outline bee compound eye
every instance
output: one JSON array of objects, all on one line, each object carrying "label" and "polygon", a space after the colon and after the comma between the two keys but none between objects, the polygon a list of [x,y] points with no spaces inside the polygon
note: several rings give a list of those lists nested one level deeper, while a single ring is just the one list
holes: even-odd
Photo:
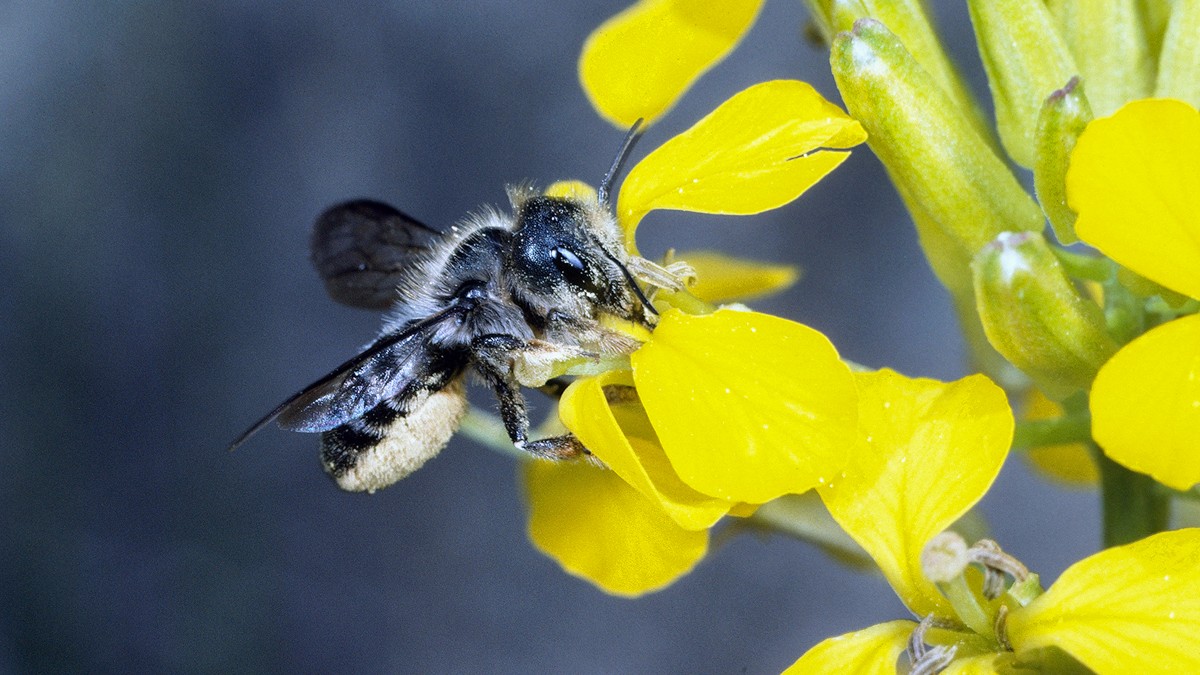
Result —
[{"label": "bee compound eye", "polygon": [[583,262],[578,255],[568,248],[561,246],[556,246],[551,249],[551,255],[556,266],[567,281],[576,285],[585,286],[589,284],[585,266]]},{"label": "bee compound eye", "polygon": [[572,251],[568,248],[559,246],[554,246],[551,252],[557,265],[561,268],[571,268],[580,272],[584,271],[584,265],[580,258]]}]

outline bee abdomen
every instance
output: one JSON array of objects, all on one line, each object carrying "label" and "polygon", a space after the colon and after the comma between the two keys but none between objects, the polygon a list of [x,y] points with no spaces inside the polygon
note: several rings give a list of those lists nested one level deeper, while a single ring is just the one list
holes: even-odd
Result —
[{"label": "bee abdomen", "polygon": [[457,429],[467,407],[462,379],[458,377],[439,390],[417,395],[404,406],[405,410],[397,411],[385,403],[379,405],[361,418],[322,434],[321,457],[326,470],[343,490],[371,492],[394,483],[415,471],[440,452]]}]

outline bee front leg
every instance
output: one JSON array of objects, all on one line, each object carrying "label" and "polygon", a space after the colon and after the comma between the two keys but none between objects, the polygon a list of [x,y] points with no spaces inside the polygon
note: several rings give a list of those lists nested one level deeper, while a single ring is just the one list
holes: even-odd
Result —
[{"label": "bee front leg", "polygon": [[471,343],[475,368],[494,391],[499,402],[501,418],[507,432],[515,447],[538,457],[557,460],[571,459],[590,454],[578,439],[570,434],[529,441],[528,436],[530,426],[525,399],[512,372],[513,358],[529,346],[524,341],[511,335],[497,334],[489,334],[475,337]]},{"label": "bee front leg", "polygon": [[641,346],[640,342],[626,334],[603,327],[595,319],[586,319],[569,315],[558,310],[551,310],[546,317],[546,332],[551,340],[562,342],[573,340],[597,350],[600,356],[613,356],[630,354]]}]

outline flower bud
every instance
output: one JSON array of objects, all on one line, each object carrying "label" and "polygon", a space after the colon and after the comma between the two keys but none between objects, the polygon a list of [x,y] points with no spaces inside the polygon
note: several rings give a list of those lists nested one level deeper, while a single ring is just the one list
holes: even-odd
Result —
[{"label": "flower bud", "polygon": [[1164,37],[1160,57],[1156,96],[1174,98],[1184,101],[1195,107],[1200,107],[1200,1],[1175,1]]},{"label": "flower bud", "polygon": [[923,249],[935,274],[953,297],[976,367],[999,381],[1013,384],[1015,375],[985,340],[976,313],[970,266],[972,255],[1002,231],[1040,230],[1045,220],[1040,210],[960,107],[883,24],[866,18],[855,23],[853,31],[840,33],[832,44],[831,68],[849,111],[869,131],[868,143],[887,169],[913,219]]},{"label": "flower bud", "polygon": [[1100,366],[1118,349],[1105,330],[1104,314],[1097,305],[1081,297],[1039,232],[1001,233],[978,253],[973,263],[977,308],[989,341],[1007,359],[1031,377],[1048,396],[1062,398],[1076,390],[1088,388]]},{"label": "flower bud", "polygon": [[947,54],[929,17],[926,3],[921,0],[807,0],[813,14],[828,37],[851,29],[857,20],[867,18],[874,19],[885,25],[900,41],[916,61],[938,84],[959,110],[965,111],[972,124],[981,135],[992,141],[992,132],[976,101]]},{"label": "flower bud", "polygon": [[887,169],[915,220],[924,250],[937,276],[958,297],[970,297],[970,258],[1002,231],[1040,230],[1045,219],[1038,208],[1005,165],[972,126],[959,107],[884,25],[866,18],[857,22],[853,31],[840,33],[832,44],[831,68],[849,111],[867,129],[869,145]]},{"label": "flower bud", "polygon": [[1065,180],[1069,157],[1079,136],[1092,117],[1088,98],[1084,94],[1079,78],[1075,76],[1065,86],[1048,97],[1038,117],[1037,136],[1037,158],[1034,168],[1034,183],[1039,202],[1050,223],[1059,242],[1070,245],[1079,239],[1074,232],[1075,213],[1067,206]]},{"label": "flower bud", "polygon": [[1127,101],[1148,97],[1153,89],[1154,64],[1147,45],[1145,28],[1139,0],[1045,0],[1078,67],[1078,74],[1086,85],[1092,109],[1097,116],[1109,116]]},{"label": "flower bud", "polygon": [[1024,167],[1033,167],[1035,155],[1035,136],[1038,113],[1047,97],[1079,71],[1043,0],[969,0],[968,5],[982,61],[986,70],[995,105],[998,129],[1002,143],[1013,161]]}]

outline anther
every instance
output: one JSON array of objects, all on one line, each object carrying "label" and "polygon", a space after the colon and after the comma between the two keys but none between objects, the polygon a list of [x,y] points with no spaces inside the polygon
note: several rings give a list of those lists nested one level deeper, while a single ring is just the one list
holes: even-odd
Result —
[{"label": "anther", "polygon": [[1007,651],[1014,651],[1007,634],[1007,616],[1009,612],[1008,607],[1003,604],[999,606],[994,626],[994,634],[1001,647]]},{"label": "anther", "polygon": [[990,600],[1000,596],[1005,590],[1004,575],[1012,577],[1015,582],[1021,582],[1029,577],[1028,568],[1017,559],[1003,552],[998,544],[994,540],[985,539],[979,541],[966,551],[970,562],[980,565],[985,571],[984,595]]},{"label": "anther", "polygon": [[907,646],[907,655],[910,665],[910,675],[918,674],[931,675],[940,671],[950,664],[953,660],[957,650],[957,646],[929,645],[925,639],[927,632],[931,629],[936,628],[954,630],[961,630],[965,627],[955,622],[945,620],[931,615],[925,617],[913,631],[909,638]]}]

